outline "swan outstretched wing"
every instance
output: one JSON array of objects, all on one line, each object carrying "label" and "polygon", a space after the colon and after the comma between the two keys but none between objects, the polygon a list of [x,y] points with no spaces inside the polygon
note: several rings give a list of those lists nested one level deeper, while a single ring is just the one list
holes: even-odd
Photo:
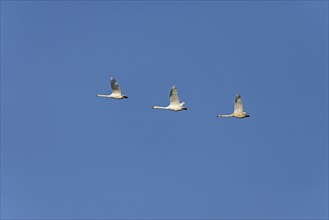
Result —
[{"label": "swan outstretched wing", "polygon": [[234,113],[242,113],[243,111],[243,106],[242,102],[241,97],[238,93],[235,97],[234,104]]},{"label": "swan outstretched wing", "polygon": [[121,91],[118,84],[115,79],[116,78],[111,77],[110,86],[111,84],[112,93],[121,94]]},{"label": "swan outstretched wing", "polygon": [[170,92],[170,96],[169,94],[170,100],[170,105],[179,105],[180,102],[179,101],[178,95],[177,91],[176,86],[173,86]]}]

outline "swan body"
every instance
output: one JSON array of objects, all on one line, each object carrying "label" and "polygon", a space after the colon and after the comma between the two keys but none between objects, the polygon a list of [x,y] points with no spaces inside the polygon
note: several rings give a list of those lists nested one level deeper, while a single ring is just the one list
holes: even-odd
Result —
[{"label": "swan body", "polygon": [[160,109],[176,111],[187,110],[186,106],[185,108],[184,105],[186,103],[182,102],[180,103],[178,95],[176,86],[173,86],[171,89],[169,96],[170,98],[170,103],[169,105],[165,107],[161,106],[154,106],[151,108],[156,109]]},{"label": "swan body", "polygon": [[116,78],[111,77],[110,84],[112,91],[112,93],[110,94],[97,94],[96,97],[102,97],[106,98],[121,99],[128,98],[128,97],[122,94],[119,86],[115,79]]},{"label": "swan body", "polygon": [[238,93],[235,97],[234,102],[234,112],[231,114],[217,115],[217,117],[233,117],[241,119],[242,118],[250,117],[250,115],[246,112],[243,111],[243,106],[241,97]]}]

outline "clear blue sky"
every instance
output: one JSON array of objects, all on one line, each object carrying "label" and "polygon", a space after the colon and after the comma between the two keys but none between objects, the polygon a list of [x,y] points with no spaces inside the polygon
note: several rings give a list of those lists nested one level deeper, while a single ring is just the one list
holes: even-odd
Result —
[{"label": "clear blue sky", "polygon": [[[311,218],[328,218],[328,1],[162,1],[158,2],[144,1],[1,1],[1,218]],[[185,101],[189,111],[179,112],[152,110],[151,106],[168,104],[170,87],[176,84],[181,101]],[[238,91],[242,97],[246,111],[252,114],[250,118],[240,120],[232,118],[219,119],[214,116],[220,113],[230,113],[233,109],[233,98]],[[95,94],[109,92],[109,78],[115,76],[128,100],[96,99]]]}]

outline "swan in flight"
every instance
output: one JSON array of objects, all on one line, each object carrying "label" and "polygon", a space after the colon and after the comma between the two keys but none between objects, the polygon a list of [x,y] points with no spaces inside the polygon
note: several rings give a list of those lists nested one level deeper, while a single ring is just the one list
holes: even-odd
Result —
[{"label": "swan in flight", "polygon": [[110,98],[119,99],[128,98],[127,96],[123,95],[122,94],[118,84],[115,79],[116,78],[111,77],[110,83],[112,91],[112,93],[110,94],[105,95],[103,94],[97,94],[96,97],[101,97]]},{"label": "swan in flight", "polygon": [[186,106],[185,108],[184,105],[185,104],[184,102],[180,103],[178,95],[176,86],[173,86],[171,90],[169,95],[170,99],[170,103],[169,106],[165,107],[159,106],[154,106],[151,108],[156,109],[162,109],[176,111],[187,110]]},{"label": "swan in flight", "polygon": [[249,117],[251,116],[246,112],[243,111],[243,106],[242,102],[241,97],[238,93],[235,97],[234,104],[234,112],[232,114],[226,115],[217,115],[217,117],[230,117],[241,118],[239,119]]}]

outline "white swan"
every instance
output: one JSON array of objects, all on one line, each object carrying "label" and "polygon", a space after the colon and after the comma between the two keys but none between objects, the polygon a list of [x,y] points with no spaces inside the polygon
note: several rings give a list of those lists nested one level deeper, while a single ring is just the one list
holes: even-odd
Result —
[{"label": "white swan", "polygon": [[170,92],[169,98],[170,96],[170,102],[169,106],[165,107],[159,106],[154,106],[151,108],[156,109],[162,109],[176,111],[187,110],[186,106],[185,108],[184,105],[185,104],[184,102],[180,103],[178,96],[176,87],[174,86],[173,86]]},{"label": "white swan", "polygon": [[103,94],[97,94],[96,97],[101,97],[110,98],[119,99],[128,98],[127,96],[123,95],[122,94],[118,84],[115,79],[116,78],[111,77],[110,83],[112,91],[112,93],[110,94],[105,95]]},{"label": "white swan", "polygon": [[217,117],[230,117],[241,118],[239,119],[249,117],[251,116],[246,112],[243,111],[243,106],[242,102],[241,97],[238,93],[235,97],[234,102],[234,112],[232,114],[226,115],[217,115]]}]

